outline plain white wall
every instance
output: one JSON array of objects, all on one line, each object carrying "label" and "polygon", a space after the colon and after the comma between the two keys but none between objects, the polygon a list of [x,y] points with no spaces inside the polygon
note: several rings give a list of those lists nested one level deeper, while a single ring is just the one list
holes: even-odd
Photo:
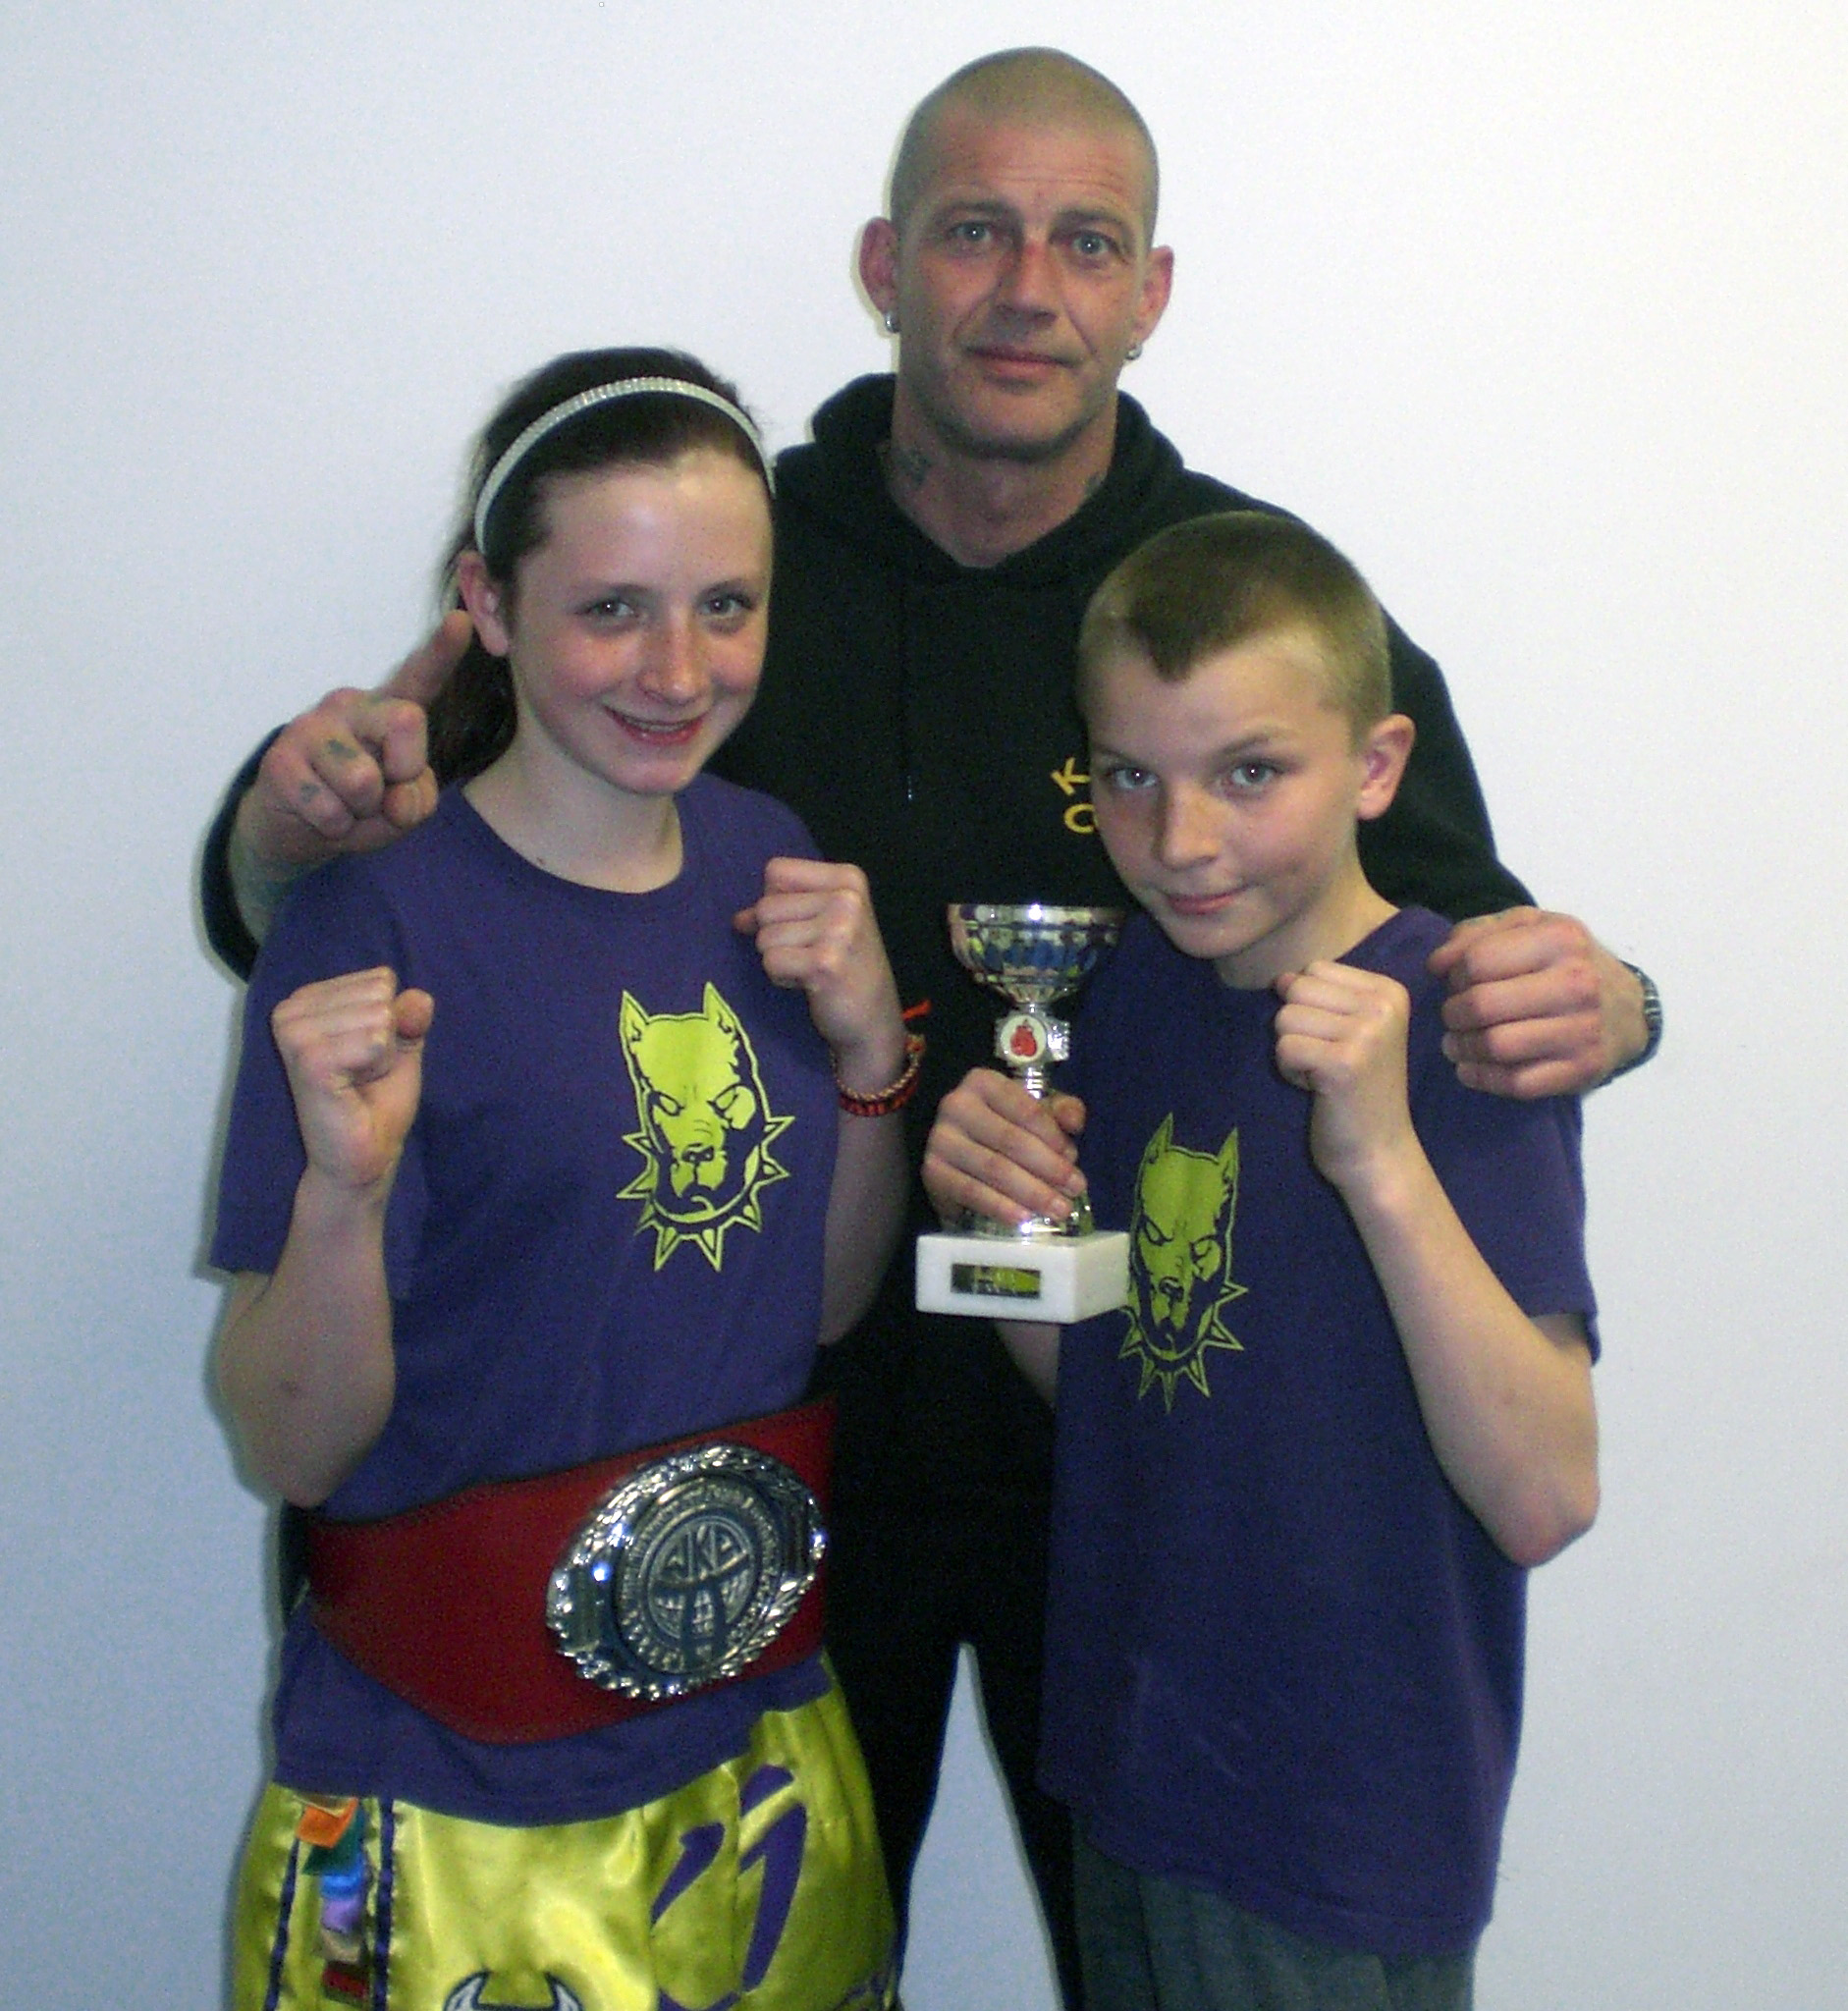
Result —
[{"label": "plain white wall", "polygon": [[[1053,36],[1120,80],[1150,117],[1165,156],[1163,235],[1180,254],[1172,313],[1129,382],[1195,463],[1303,512],[1347,547],[1449,675],[1511,864],[1660,978],[1670,1022],[1662,1059],[1589,1111],[1594,1257],[1604,1304],[1605,1512],[1594,1535],[1535,1583],[1528,1737],[1480,1991],[1486,2011],[1817,2011],[1848,1973],[1843,1690],[1848,1566],[1844,1081],[1843,540],[1848,524],[1848,20],[1837,7],[1682,0],[1305,0],[1281,10],[1204,0],[867,7],[862,0],[356,4],[250,10],[208,0],[15,0],[0,23],[0,658],[5,664],[0,1331],[0,1999],[153,2011],[214,2003],[228,1867],[262,1766],[265,1507],[234,1478],[201,1367],[218,1289],[196,1264],[235,990],[201,951],[189,895],[198,835],[223,780],[259,732],[331,682],[375,677],[417,635],[465,440],[503,384],[560,348],[629,339],[681,342],[737,373],[782,444],[832,388],[888,354],[851,283],[851,251],[911,101],[981,49]],[[919,1890],[911,2011],[1049,2004],[1039,1949],[965,1700]]]}]

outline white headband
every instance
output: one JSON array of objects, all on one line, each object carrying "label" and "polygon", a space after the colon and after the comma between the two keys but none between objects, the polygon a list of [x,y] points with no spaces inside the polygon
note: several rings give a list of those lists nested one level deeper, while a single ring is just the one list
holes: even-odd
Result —
[{"label": "white headband", "polygon": [[647,394],[664,394],[699,402],[727,415],[746,438],[756,455],[768,486],[775,490],[771,464],[753,421],[734,401],[699,384],[672,377],[642,376],[608,383],[584,391],[551,408],[524,428],[497,460],[481,488],[472,518],[476,549],[484,549],[486,523],[497,497],[528,451],[553,430],[583,411],[611,401]]}]

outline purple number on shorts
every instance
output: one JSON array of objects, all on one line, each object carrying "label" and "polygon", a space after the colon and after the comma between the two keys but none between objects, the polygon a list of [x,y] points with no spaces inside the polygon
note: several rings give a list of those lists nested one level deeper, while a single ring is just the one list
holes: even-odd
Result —
[{"label": "purple number on shorts", "polygon": [[[806,1833],[806,1810],[798,1800],[774,1821],[737,1862],[740,1875],[761,1859],[764,1869],[757,1916],[737,1988],[702,2007],[684,2006],[664,1989],[660,1992],[659,2011],[732,2011],[745,1991],[755,1989],[768,1973],[786,1929],[799,1879]],[[681,1857],[664,1885],[651,1913],[657,1923],[671,1904],[711,1867],[724,1836],[720,1824],[703,1824],[681,1835]],[[787,1769],[766,1765],[749,1777],[740,1797],[741,1810],[747,1813],[794,1778]]]}]

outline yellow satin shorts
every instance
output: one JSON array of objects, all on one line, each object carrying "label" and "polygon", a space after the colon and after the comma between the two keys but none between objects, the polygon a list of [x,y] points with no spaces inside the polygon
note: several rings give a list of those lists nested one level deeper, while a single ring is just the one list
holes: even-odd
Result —
[{"label": "yellow satin shorts", "polygon": [[746,1753],[653,1803],[607,1819],[537,1827],[499,1826],[433,1813],[404,1802],[307,1797],[272,1784],[261,1797],[243,1864],[233,1930],[234,2011],[885,2011],[896,2002],[893,1916],[862,1761],[838,1689],[810,1704],[760,1717]]}]

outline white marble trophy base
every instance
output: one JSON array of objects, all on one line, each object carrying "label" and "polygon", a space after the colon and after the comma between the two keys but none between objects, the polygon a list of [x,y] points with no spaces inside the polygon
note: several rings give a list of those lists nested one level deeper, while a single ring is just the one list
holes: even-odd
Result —
[{"label": "white marble trophy base", "polygon": [[916,1304],[920,1310],[977,1317],[1069,1324],[1123,1305],[1128,1298],[1128,1234],[1099,1231],[1076,1237],[1028,1238],[971,1233],[935,1232],[919,1237],[916,1260]]}]

